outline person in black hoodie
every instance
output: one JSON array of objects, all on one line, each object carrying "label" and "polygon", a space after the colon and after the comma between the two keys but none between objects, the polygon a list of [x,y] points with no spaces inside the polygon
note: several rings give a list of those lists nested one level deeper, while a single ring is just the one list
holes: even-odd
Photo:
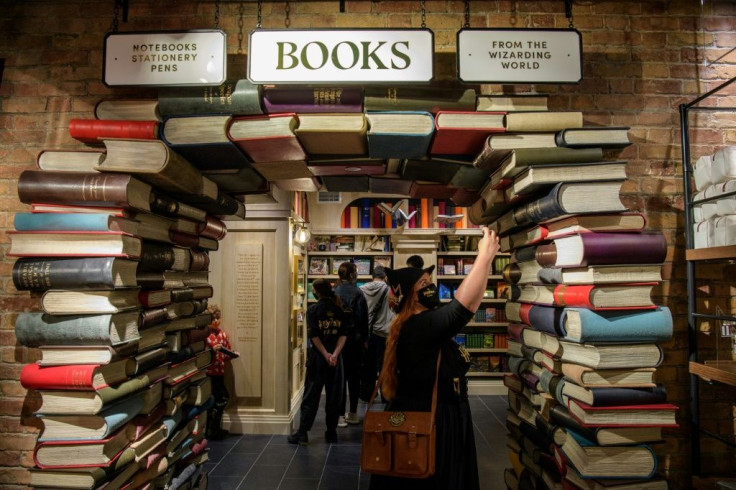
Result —
[{"label": "person in black hoodie", "polygon": [[338,268],[339,281],[333,290],[341,300],[343,309],[346,315],[346,335],[347,339],[343,351],[343,361],[345,373],[346,388],[343,393],[343,409],[347,406],[349,392],[349,409],[338,423],[339,428],[349,424],[359,424],[360,420],[357,414],[361,375],[361,364],[368,339],[368,312],[366,300],[362,291],[356,285],[357,269],[354,263],[344,261]]},{"label": "person in black hoodie", "polygon": [[341,352],[345,343],[345,315],[342,309],[340,300],[332,291],[330,282],[325,279],[316,279],[312,286],[318,302],[310,306],[307,311],[307,323],[310,346],[307,359],[304,394],[302,399],[299,429],[287,438],[289,443],[304,445],[308,444],[308,432],[311,428],[316,416],[323,386],[326,392],[325,410],[327,431],[324,438],[331,443],[337,442],[336,426],[341,412],[344,408],[342,401],[344,382]]},{"label": "person in black hoodie", "polygon": [[394,314],[390,307],[391,297],[386,279],[385,269],[381,266],[375,266],[372,275],[372,281],[360,287],[366,298],[368,311],[369,333],[368,348],[365,354],[362,372],[360,399],[369,401],[375,387],[376,380],[382,366],[386,342],[390,329],[390,324],[394,317]]}]

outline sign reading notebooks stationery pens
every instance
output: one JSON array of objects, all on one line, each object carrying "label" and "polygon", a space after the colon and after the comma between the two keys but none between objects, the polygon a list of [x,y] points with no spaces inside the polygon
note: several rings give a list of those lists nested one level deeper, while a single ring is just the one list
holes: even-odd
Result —
[{"label": "sign reading notebooks stationery pens", "polygon": [[226,73],[226,34],[220,30],[191,30],[189,31],[143,32],[109,33],[105,38],[103,72],[103,82],[108,86],[156,86],[219,85],[225,81]]},{"label": "sign reading notebooks stationery pens", "polygon": [[573,29],[499,29],[462,29],[457,33],[458,69],[458,77],[463,83],[578,83],[582,78],[582,41],[580,33]]},{"label": "sign reading notebooks stationery pens", "polygon": [[401,29],[397,30],[381,29],[268,30],[260,29],[251,32],[249,37],[248,80],[258,84],[283,83],[324,83],[429,82],[433,76],[434,39],[432,31],[427,29]]}]

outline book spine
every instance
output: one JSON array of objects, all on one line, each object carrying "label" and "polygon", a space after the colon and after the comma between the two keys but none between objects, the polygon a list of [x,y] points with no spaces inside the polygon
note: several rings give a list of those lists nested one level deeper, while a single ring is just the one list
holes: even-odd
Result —
[{"label": "book spine", "polygon": [[515,213],[515,216],[517,224],[536,223],[561,216],[566,213],[564,208],[559,204],[558,193],[561,186],[557,185],[547,195],[542,197],[523,206],[523,210],[520,214]]},{"label": "book spine", "polygon": [[116,259],[112,257],[102,257],[100,258],[66,259],[40,258],[21,258],[14,263],[12,271],[13,282],[17,290],[44,291],[50,289],[113,289],[115,285],[115,280],[113,276],[113,265]]},{"label": "book spine", "polygon": [[159,110],[162,116],[200,114],[220,114],[243,115],[262,114],[261,102],[261,89],[259,85],[253,84],[245,79],[234,81],[227,81],[216,87],[190,87],[168,88],[159,92]]},{"label": "book spine", "polygon": [[362,89],[355,87],[311,87],[309,88],[268,88],[263,90],[263,106],[266,113],[282,113],[286,112],[301,113],[327,113],[331,112],[348,113],[357,113],[362,112]]},{"label": "book spine", "polygon": [[106,214],[88,213],[17,213],[14,218],[14,226],[16,230],[23,231],[57,231],[61,230],[76,231],[110,231],[110,215]]},{"label": "book spine", "polygon": [[554,304],[558,306],[564,306],[588,308],[593,308],[590,298],[594,287],[593,285],[589,285],[571,286],[563,284],[559,284],[554,289],[553,295],[554,297]]},{"label": "book spine", "polygon": [[421,198],[420,203],[420,213],[421,217],[420,228],[424,229],[429,228],[429,220],[430,216],[429,205],[429,198]]},{"label": "book spine", "polygon": [[115,345],[110,337],[111,315],[74,315],[61,317],[43,314],[39,312],[23,312],[18,315],[15,325],[16,338],[20,344],[29,347],[36,347],[44,345]]},{"label": "book spine", "polygon": [[541,305],[523,304],[520,311],[522,321],[538,330],[557,336],[561,335],[561,317],[563,312],[563,308],[550,307]]},{"label": "book spine", "polygon": [[371,207],[369,199],[364,199],[361,201],[360,212],[360,228],[370,228],[371,226],[370,222],[371,214]]},{"label": "book spine", "polygon": [[584,265],[602,265],[628,263],[653,264],[663,262],[666,257],[667,245],[664,235],[660,233],[588,233],[580,235],[584,251]]},{"label": "book spine", "polygon": [[176,257],[173,246],[155,242],[144,240],[139,264],[138,268],[138,272],[155,272],[170,269],[174,266]]},{"label": "book spine", "polygon": [[[567,339],[577,342],[640,342],[644,343],[664,341],[672,337],[673,331],[673,321],[671,311],[666,306],[659,306],[654,309],[646,310],[593,311],[585,308],[566,308],[560,317],[561,335]],[[568,335],[567,328],[568,316],[572,310],[577,313],[580,323],[581,335],[573,338]]]},{"label": "book spine", "polygon": [[664,386],[660,385],[652,389],[642,388],[619,388],[615,387],[597,388],[590,388],[593,395],[593,402],[590,406],[622,406],[654,404],[661,404],[666,403],[667,394]]},{"label": "book spine", "polygon": [[45,390],[93,390],[104,387],[105,385],[93,386],[93,375],[97,365],[75,365],[53,366],[41,367],[35,363],[31,363],[23,366],[20,375],[20,379],[22,386],[28,389]]},{"label": "book spine", "polygon": [[71,119],[69,122],[69,132],[71,137],[85,143],[97,143],[104,138],[116,138],[158,140],[158,135],[159,123],[155,121],[113,120],[83,119]]},{"label": "book spine", "polygon": [[[27,170],[20,175],[17,187],[18,195],[21,202],[28,204],[39,202],[59,204],[73,204],[95,206],[130,207],[129,196],[129,189],[135,180],[128,174],[60,172],[49,171]],[[149,202],[151,187],[140,182],[135,186],[140,188],[142,193],[146,194],[141,201]]]}]

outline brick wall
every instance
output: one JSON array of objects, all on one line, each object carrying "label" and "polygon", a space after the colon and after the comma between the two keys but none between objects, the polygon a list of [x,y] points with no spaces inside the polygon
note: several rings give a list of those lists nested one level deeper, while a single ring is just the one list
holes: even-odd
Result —
[{"label": "brick wall", "polygon": [[[682,407],[678,416],[681,428],[667,431],[667,443],[656,447],[662,471],[670,478],[671,488],[689,488],[689,419],[687,377],[687,335],[684,275],[683,201],[678,105],[736,75],[736,54],[727,52],[736,45],[736,3],[727,0],[700,2],[694,0],[648,1],[574,0],[574,26],[582,32],[584,48],[584,81],[574,85],[484,87],[486,91],[510,90],[549,93],[552,110],[583,110],[586,123],[630,126],[635,143],[620,155],[629,161],[625,201],[631,208],[646,212],[651,227],[662,229],[670,245],[666,281],[658,291],[658,301],[671,307],[676,316],[674,339],[665,345],[667,356],[657,378],[666,384],[672,401]],[[15,2],[0,0],[0,58],[5,60],[0,96],[0,278],[2,282],[0,336],[0,488],[23,487],[29,480],[32,450],[39,425],[32,415],[37,399],[23,390],[17,381],[21,365],[36,359],[38,353],[17,345],[12,331],[17,312],[38,308],[38,299],[14,290],[9,276],[13,260],[5,257],[14,212],[25,209],[16,199],[15,186],[21,170],[33,168],[37,153],[44,148],[75,148],[81,145],[68,137],[67,124],[72,117],[91,117],[93,105],[104,96],[153,97],[156,92],[134,89],[108,89],[101,81],[102,43],[113,21],[112,2],[85,0]],[[291,1],[289,18],[291,27],[420,27],[419,1],[346,1],[345,13],[340,13],[338,1]],[[215,2],[160,0],[156,2],[130,1],[129,22],[120,22],[120,31],[211,28],[214,24]],[[567,27],[563,1],[499,1],[470,2],[471,27]],[[454,78],[455,31],[463,25],[464,1],[426,1],[426,25],[434,31],[438,55],[437,78]],[[256,2],[220,2],[219,26],[228,34],[230,76],[244,76],[248,32],[256,26]],[[705,114],[693,122],[693,157],[712,152],[713,146],[736,142],[736,116],[715,119]],[[713,405],[712,428],[733,435],[733,392],[709,386],[703,400]],[[284,28],[284,2],[262,2],[263,28]],[[721,269],[713,268],[715,281],[709,285],[719,302],[730,308],[732,295]],[[707,469],[721,472],[732,466],[733,456],[713,445]],[[703,63],[725,56],[715,64]],[[725,103],[736,106],[736,97]]]}]

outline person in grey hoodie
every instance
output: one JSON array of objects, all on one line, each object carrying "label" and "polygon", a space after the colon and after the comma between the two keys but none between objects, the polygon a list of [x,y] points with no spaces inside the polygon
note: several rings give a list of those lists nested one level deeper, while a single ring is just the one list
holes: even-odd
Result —
[{"label": "person in grey hoodie", "polygon": [[390,307],[390,293],[386,278],[386,274],[383,266],[376,266],[372,273],[372,281],[359,287],[363,292],[367,302],[369,335],[368,340],[368,346],[364,360],[361,383],[360,398],[365,401],[369,401],[374,389],[377,378],[381,370],[387,337],[390,331],[390,325],[394,317],[394,313]]}]

